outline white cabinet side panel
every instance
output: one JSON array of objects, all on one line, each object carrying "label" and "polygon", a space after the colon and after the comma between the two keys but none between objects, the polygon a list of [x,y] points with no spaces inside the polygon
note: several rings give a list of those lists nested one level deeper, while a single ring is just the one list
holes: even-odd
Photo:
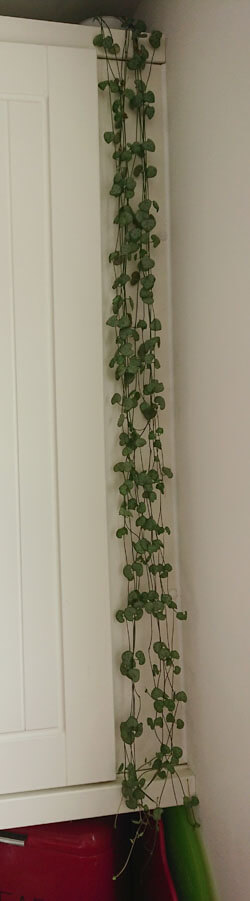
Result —
[{"label": "white cabinet side panel", "polygon": [[0,644],[0,733],[18,731],[23,728],[24,721],[23,714],[22,682],[21,599],[19,528],[18,469],[18,451],[15,362],[15,340],[13,316],[13,293],[10,206],[9,140],[8,127],[8,110],[6,101],[0,101],[0,303],[1,326],[0,331],[0,407],[1,429],[0,453]]},{"label": "white cabinet side panel", "polygon": [[48,264],[48,244],[45,195],[48,188],[45,179],[44,149],[46,126],[46,111],[43,102],[10,102],[9,106],[12,203],[15,315],[19,445],[21,543],[22,567],[25,710],[27,729],[49,728],[58,726],[57,633],[57,566],[53,477],[53,433],[51,393],[50,301],[47,276]]},{"label": "white cabinet side panel", "polygon": [[112,673],[110,633],[110,611],[107,554],[104,447],[100,236],[99,161],[96,57],[94,51],[57,48],[48,48],[49,74],[52,207],[55,336],[60,532],[62,571],[62,587],[68,784],[111,780],[115,777]]}]

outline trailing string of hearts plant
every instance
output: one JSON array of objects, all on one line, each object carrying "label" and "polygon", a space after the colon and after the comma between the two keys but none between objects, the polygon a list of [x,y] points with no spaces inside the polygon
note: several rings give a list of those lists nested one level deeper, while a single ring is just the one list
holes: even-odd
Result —
[{"label": "trailing string of hearts plant", "polygon": [[[172,470],[164,464],[161,413],[165,409],[164,386],[159,374],[160,364],[159,357],[161,323],[156,314],[156,285],[154,252],[160,240],[156,232],[156,219],[159,208],[152,194],[152,187],[158,171],[151,161],[155,150],[155,143],[147,134],[147,125],[155,113],[155,96],[149,86],[155,51],[160,45],[162,33],[154,30],[149,37],[150,53],[145,46],[146,26],[145,22],[122,19],[122,47],[115,43],[111,32],[103,19],[98,19],[101,31],[94,37],[94,45],[105,53],[107,76],[99,85],[99,90],[109,92],[110,127],[104,134],[104,140],[110,147],[114,163],[113,180],[110,192],[116,203],[115,214],[116,240],[108,258],[114,270],[112,311],[106,325],[114,331],[114,351],[110,364],[116,386],[111,403],[119,407],[118,425],[121,454],[113,469],[122,476],[119,491],[119,511],[121,522],[116,534],[124,546],[124,607],[116,612],[116,619],[127,631],[128,649],[122,653],[120,672],[131,684],[131,702],[128,718],[119,725],[124,749],[124,759],[118,771],[122,776],[122,793],[128,809],[140,809],[138,835],[153,806],[153,817],[157,823],[162,814],[161,799],[167,779],[171,779],[174,793],[174,774],[181,780],[179,772],[182,750],[176,741],[177,730],[183,729],[184,722],[180,715],[180,706],[187,701],[185,691],[176,689],[176,680],[180,673],[179,653],[175,646],[175,619],[186,620],[186,612],[179,611],[168,588],[168,577],[171,570],[167,549],[170,530],[163,517],[163,497],[167,480],[172,478]],[[141,718],[140,676],[147,657],[150,665],[151,683],[147,690],[152,702],[152,714],[144,724]],[[146,727],[154,734],[155,750],[152,758],[138,763],[140,739]],[[149,637],[145,648],[139,638],[141,620],[147,618]],[[150,793],[150,786],[157,777],[160,788],[156,807]],[[194,811],[198,799],[194,796],[184,798],[195,822]],[[128,139],[128,122],[131,130],[132,118],[134,140]]]}]

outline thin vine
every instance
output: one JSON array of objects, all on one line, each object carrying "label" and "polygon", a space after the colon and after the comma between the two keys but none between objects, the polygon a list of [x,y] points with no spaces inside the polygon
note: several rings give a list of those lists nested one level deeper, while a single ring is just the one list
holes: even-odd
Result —
[{"label": "thin vine", "polygon": [[[124,546],[124,562],[123,573],[126,584],[125,606],[116,613],[117,622],[125,625],[128,641],[127,650],[122,653],[120,672],[131,684],[131,700],[128,718],[119,725],[125,758],[117,770],[122,776],[122,792],[128,810],[140,809],[138,835],[152,809],[154,820],[158,822],[162,814],[161,800],[167,780],[171,778],[175,797],[173,775],[177,776],[182,786],[179,768],[183,752],[176,742],[177,730],[183,730],[184,722],[180,715],[180,706],[188,700],[183,690],[176,690],[176,679],[181,673],[179,653],[175,646],[175,619],[186,620],[188,614],[179,610],[169,590],[168,580],[172,567],[168,557],[168,538],[170,531],[163,518],[163,499],[167,480],[173,477],[172,469],[164,463],[161,414],[165,407],[164,385],[159,376],[160,362],[158,355],[162,326],[155,309],[156,278],[154,252],[160,241],[155,229],[159,205],[150,192],[158,171],[152,160],[156,144],[147,134],[147,125],[155,113],[155,96],[149,85],[154,54],[161,42],[161,31],[153,31],[149,37],[150,52],[145,45],[146,22],[122,19],[122,47],[114,42],[112,33],[103,19],[98,19],[100,30],[92,42],[106,54],[107,78],[98,84],[101,91],[107,90],[109,95],[110,127],[104,134],[104,139],[111,149],[114,163],[114,174],[110,194],[117,200],[114,221],[116,228],[116,242],[108,257],[114,270],[112,312],[106,325],[114,331],[114,352],[109,364],[118,385],[110,403],[119,407],[118,427],[121,458],[113,467],[121,476],[119,513],[123,521],[116,534]],[[147,727],[154,733],[155,751],[151,758],[138,763],[139,741],[146,727],[141,718],[140,676],[147,657],[150,665],[151,683],[146,690],[152,701],[152,716],[147,717]],[[149,636],[147,649],[141,647],[139,622],[148,617]],[[197,796],[185,797],[183,790],[184,800],[195,822],[194,809],[198,802]],[[150,787],[157,778],[159,782],[158,802],[155,806]],[[128,140],[128,124],[133,118],[134,140]]]}]

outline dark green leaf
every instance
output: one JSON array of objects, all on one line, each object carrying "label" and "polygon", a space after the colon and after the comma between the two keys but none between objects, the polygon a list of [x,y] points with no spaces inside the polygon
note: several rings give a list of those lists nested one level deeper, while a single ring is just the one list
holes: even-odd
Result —
[{"label": "dark green leaf", "polygon": [[114,183],[110,191],[110,195],[116,197],[121,195],[123,191],[122,185],[120,184]]},{"label": "dark green leaf", "polygon": [[130,101],[135,95],[134,89],[126,88],[124,92],[124,94]]},{"label": "dark green leaf", "polygon": [[143,142],[143,148],[148,151],[153,152],[155,151],[155,145],[154,141],[148,138],[147,140]]},{"label": "dark green leaf", "polygon": [[128,205],[127,206],[121,207],[114,221],[120,224],[121,225],[126,225],[133,221],[133,215]]},{"label": "dark green leaf", "polygon": [[115,314],[116,313],[119,311],[119,310],[123,302],[123,297],[122,299],[121,295],[116,295],[114,299],[113,298],[112,306]]},{"label": "dark green leaf", "polygon": [[104,133],[104,139],[107,144],[111,143],[113,141],[114,137],[114,132],[112,131],[108,131]]},{"label": "dark green leaf", "polygon": [[116,315],[112,315],[106,322],[106,325],[113,327],[115,327],[118,323],[117,317]]},{"label": "dark green leaf", "polygon": [[149,421],[154,418],[156,414],[157,408],[154,404],[149,404],[144,401],[140,406],[140,408],[143,414],[147,421]]},{"label": "dark green leaf", "polygon": [[138,660],[138,661],[140,665],[144,665],[145,663],[145,656],[143,652],[144,651],[138,650],[135,655]]},{"label": "dark green leaf", "polygon": [[138,55],[140,54],[135,54],[134,56],[127,60],[127,66],[130,70],[135,71],[135,70],[140,68],[141,66],[141,57]]},{"label": "dark green leaf", "polygon": [[158,331],[162,329],[162,326],[160,320],[156,318],[155,318],[151,321],[150,326],[151,330],[156,331]]},{"label": "dark green leaf", "polygon": [[161,728],[163,727],[163,718],[160,716],[159,716],[155,718],[155,726]]},{"label": "dark green leaf", "polygon": [[153,731],[154,727],[154,722],[152,718],[150,717],[147,718],[147,723]]},{"label": "dark green leaf", "polygon": [[94,37],[93,42],[94,46],[101,47],[99,46],[103,46],[104,40],[104,36],[103,32]]},{"label": "dark green leaf", "polygon": [[162,469],[163,474],[167,476],[170,480],[173,476],[173,473],[171,469],[168,467],[163,466]]},{"label": "dark green leaf", "polygon": [[148,290],[152,288],[155,282],[155,277],[152,273],[148,275],[143,277],[141,281],[144,288],[146,288],[146,290]]},{"label": "dark green leaf", "polygon": [[131,283],[131,285],[134,285],[138,283],[140,278],[140,276],[138,270],[135,270],[132,274],[130,279]]},{"label": "dark green leaf", "polygon": [[143,219],[142,222],[142,226],[143,228],[147,233],[151,231],[155,227],[156,223],[155,217],[151,214],[150,215]]},{"label": "dark green leaf", "polygon": [[167,660],[170,656],[170,652],[165,643],[161,641],[158,641],[153,644],[154,651],[161,660]]},{"label": "dark green leaf", "polygon": [[129,489],[126,482],[125,482],[121,484],[119,488],[119,491],[122,496],[126,496],[129,491]]},{"label": "dark green leaf", "polygon": [[110,80],[109,85],[110,91],[113,93],[118,93],[120,92],[119,83],[115,80]]},{"label": "dark green leaf", "polygon": [[123,328],[130,326],[132,319],[131,314],[125,314],[118,320],[118,324],[120,329]]},{"label": "dark green leaf", "polygon": [[125,273],[121,273],[115,280],[112,286],[113,288],[114,289],[119,286],[124,286],[129,280],[129,276]]},{"label": "dark green leaf", "polygon": [[153,234],[151,237],[151,240],[154,247],[157,247],[160,243],[160,239],[157,235]]},{"label": "dark green leaf", "polygon": [[199,804],[199,799],[196,795],[192,795],[190,800],[192,808],[193,807],[198,806]]},{"label": "dark green leaf", "polygon": [[148,255],[147,255],[143,257],[141,261],[141,268],[144,270],[142,271],[146,271],[154,267],[155,265],[155,261],[151,259]]},{"label": "dark green leaf", "polygon": [[121,154],[121,160],[124,161],[130,161],[132,158],[132,154],[131,150],[127,149],[125,150],[123,150]]},{"label": "dark green leaf", "polygon": [[149,37],[149,42],[153,48],[154,49],[158,49],[160,46],[162,36],[162,32],[158,30],[154,30]]},{"label": "dark green leaf", "polygon": [[135,667],[132,667],[127,673],[128,678],[130,678],[133,683],[138,682],[140,678],[140,674],[139,670]]},{"label": "dark green leaf", "polygon": [[[149,383],[144,385],[144,389],[143,390],[145,395],[152,395],[153,393],[160,392],[164,390],[164,386],[162,382],[160,382],[156,379],[151,379]],[[154,440],[154,446],[159,446],[158,441],[157,439],[155,442]],[[161,447],[161,442],[160,445]]]},{"label": "dark green leaf", "polygon": [[144,300],[142,301],[148,305],[153,304],[153,295],[152,290],[151,290],[143,288],[140,291],[140,297]]},{"label": "dark green leaf", "polygon": [[124,621],[124,612],[122,610],[118,610],[116,613],[116,619],[119,623],[123,623]]},{"label": "dark green leaf", "polygon": [[163,690],[157,687],[155,687],[151,692],[151,696],[153,700],[157,700],[161,698],[162,698],[163,694]]},{"label": "dark green leaf", "polygon": [[123,344],[120,349],[120,354],[125,357],[127,357],[131,356],[134,352],[134,350],[132,344],[128,343]]},{"label": "dark green leaf", "polygon": [[145,199],[139,203],[139,209],[144,212],[149,212],[151,206],[151,202],[149,199]]},{"label": "dark green leaf", "polygon": [[139,576],[141,576],[143,573],[143,567],[142,563],[135,561],[132,565],[132,570]]},{"label": "dark green leaf", "polygon": [[124,255],[129,255],[136,252],[138,248],[138,244],[136,242],[132,241],[128,241],[122,245],[121,252]]},{"label": "dark green leaf", "polygon": [[153,676],[159,675],[159,669],[157,665],[155,664],[153,664],[152,669]]},{"label": "dark green leaf", "polygon": [[124,743],[132,745],[135,738],[140,736],[143,731],[143,724],[138,722],[136,718],[131,715],[126,721],[121,723],[120,728],[121,737]]},{"label": "dark green leaf", "polygon": [[116,531],[116,535],[119,539],[123,537],[128,534],[128,529],[124,526],[123,526]]},{"label": "dark green leaf", "polygon": [[123,665],[130,669],[133,664],[134,659],[133,656],[132,651],[128,650],[122,653],[122,661]]},{"label": "dark green leaf", "polygon": [[131,176],[128,176],[126,180],[126,185],[127,187],[132,189],[135,188],[136,184],[136,183],[135,179]]},{"label": "dark green leaf", "polygon": [[115,393],[112,397],[111,400],[111,404],[113,405],[121,402],[121,395],[119,393]]},{"label": "dark green leaf", "polygon": [[129,580],[127,581],[132,581],[134,577],[134,573],[132,569],[132,566],[128,564],[126,564],[123,569],[123,572],[124,576]]},{"label": "dark green leaf", "polygon": [[161,713],[163,711],[164,705],[164,701],[162,700],[156,700],[154,703],[154,710],[155,708],[156,712]]},{"label": "dark green leaf", "polygon": [[177,759],[178,761],[183,755],[183,750],[179,747],[175,747],[177,746],[173,747],[172,748],[172,753],[173,757]]},{"label": "dark green leaf", "polygon": [[178,701],[186,703],[187,700],[187,696],[185,692],[183,691],[178,691],[180,692],[175,693],[175,699]]},{"label": "dark green leaf", "polygon": [[131,622],[133,621],[135,617],[133,608],[131,607],[127,607],[124,612],[124,615],[126,620]]},{"label": "dark green leaf", "polygon": [[139,108],[142,106],[143,102],[143,96],[141,92],[137,92],[134,96],[130,101],[130,107],[133,109]]},{"label": "dark green leaf", "polygon": [[165,401],[163,397],[159,396],[155,396],[155,398],[154,399],[158,406],[163,410],[165,407]]},{"label": "dark green leaf", "polygon": [[152,178],[156,176],[157,174],[157,168],[154,166],[149,166],[146,168],[146,172],[147,178]]},{"label": "dark green leaf", "polygon": [[134,228],[129,232],[131,240],[137,242],[135,241],[139,241],[141,233],[141,229],[139,228]]}]

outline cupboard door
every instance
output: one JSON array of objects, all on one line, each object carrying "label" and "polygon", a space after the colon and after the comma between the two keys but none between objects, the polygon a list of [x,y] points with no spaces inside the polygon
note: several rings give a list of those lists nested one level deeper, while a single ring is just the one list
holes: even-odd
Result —
[{"label": "cupboard door", "polygon": [[114,739],[104,465],[99,184],[96,54],[91,50],[1,43],[0,50],[0,304],[1,311],[0,352],[1,367],[0,388],[1,431],[0,460],[0,794],[114,779]]}]

